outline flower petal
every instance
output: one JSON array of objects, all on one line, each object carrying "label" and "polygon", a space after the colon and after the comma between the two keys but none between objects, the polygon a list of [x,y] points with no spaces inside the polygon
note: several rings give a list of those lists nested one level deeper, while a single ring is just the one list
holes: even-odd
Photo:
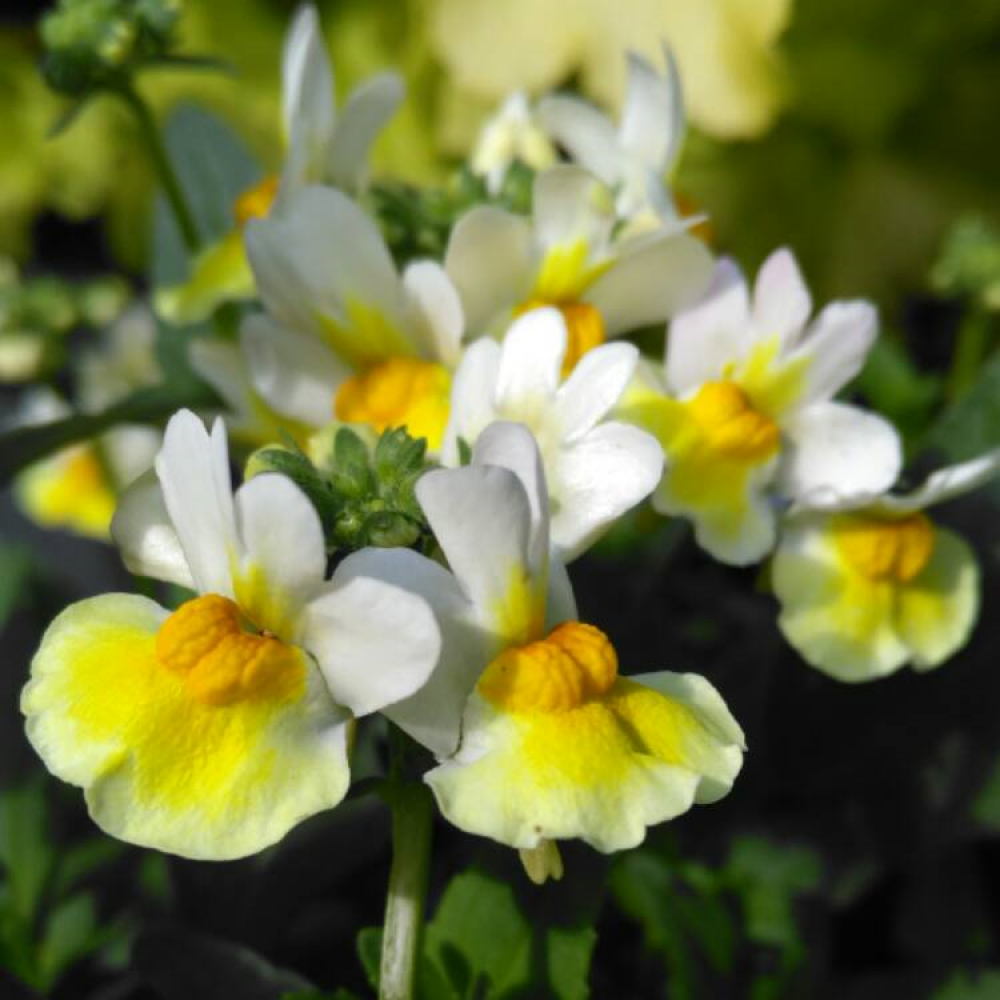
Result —
[{"label": "flower petal", "polygon": [[578,439],[589,432],[620,400],[635,373],[640,354],[633,344],[613,343],[599,346],[585,353],[564,383],[557,390],[553,407],[555,420],[564,431],[566,443]]},{"label": "flower petal", "polygon": [[808,663],[832,677],[845,682],[866,681],[893,673],[909,660],[911,654],[895,628],[896,587],[893,583],[870,581],[853,570],[842,557],[831,534],[828,517],[806,516],[792,519],[785,526],[772,563],[772,586],[781,606],[778,624],[785,636]]},{"label": "flower petal", "polygon": [[273,409],[311,427],[322,427],[333,419],[336,392],[341,383],[351,375],[351,369],[341,362],[325,344],[281,327],[265,315],[253,315],[243,322],[241,333],[241,345],[255,388]]},{"label": "flower petal", "polygon": [[669,387],[676,393],[682,394],[708,381],[720,378],[727,365],[743,357],[750,347],[749,301],[746,282],[737,264],[729,258],[723,258],[716,262],[711,283],[699,302],[678,313],[670,324],[666,356],[666,370]]},{"label": "flower petal", "polygon": [[349,191],[357,190],[363,181],[370,149],[381,131],[400,105],[405,95],[405,86],[401,77],[395,73],[382,73],[355,89],[343,106],[330,145],[325,180],[331,184]]},{"label": "flower petal", "polygon": [[810,492],[836,489],[846,494],[861,493],[877,494],[889,489],[896,481],[902,465],[902,448],[898,433],[890,423],[878,415],[843,403],[819,402],[792,414],[783,428],[788,438],[787,446],[783,449],[778,472],[778,487],[787,497],[800,500],[808,505]]},{"label": "flower petal", "polygon": [[634,240],[631,247],[624,246],[613,266],[597,279],[585,295],[585,299],[600,310],[608,335],[616,336],[646,325],[661,322],[695,302],[708,285],[712,274],[712,257],[703,243],[682,230],[664,228],[655,235]]},{"label": "flower petal", "polygon": [[533,190],[533,215],[535,238],[542,249],[548,250],[554,247],[584,243],[592,253],[599,253],[607,244],[614,221],[613,201],[607,187],[588,171],[572,164],[559,164],[536,175]]},{"label": "flower petal", "polygon": [[754,288],[752,319],[758,336],[763,339],[777,336],[783,346],[790,347],[796,343],[812,311],[812,299],[793,253],[788,248],[781,248],[770,255],[764,262],[758,272]]},{"label": "flower petal", "polygon": [[238,550],[225,428],[221,419],[215,422],[210,437],[199,417],[183,409],[171,418],[165,431],[163,444],[155,464],[167,510],[178,537],[196,589],[201,593],[213,593],[233,597],[231,563]]},{"label": "flower petal", "polygon": [[235,495],[235,512],[243,555],[233,570],[235,594],[242,611],[259,627],[266,629],[286,641],[296,641],[305,607],[322,584],[326,573],[326,556],[324,535],[318,514],[306,496],[290,479],[278,474],[269,473],[256,476],[241,486]]},{"label": "flower petal", "polygon": [[302,641],[316,659],[334,699],[360,717],[408,698],[424,686],[436,666],[441,649],[441,634],[429,602],[395,582],[370,574],[374,562],[367,550],[348,556],[337,569],[332,580],[309,605]]},{"label": "flower petal", "polygon": [[459,292],[464,309],[468,334],[477,337],[489,332],[497,322],[506,322],[513,308],[528,299],[533,284],[535,267],[531,225],[528,220],[492,206],[478,206],[458,220],[451,232],[444,262],[445,270]]},{"label": "flower petal", "polygon": [[468,444],[473,444],[483,430],[497,418],[495,397],[501,358],[501,346],[490,338],[480,338],[466,349],[453,379],[449,422],[442,449],[442,462],[448,466],[457,466],[459,462],[458,440],[462,439]]},{"label": "flower petal", "polygon": [[804,397],[805,402],[826,400],[834,395],[861,370],[877,334],[877,314],[872,304],[862,301],[833,302],[824,308],[809,329],[792,358],[801,356],[809,358],[808,377],[808,389]]},{"label": "flower petal", "polygon": [[348,787],[345,717],[333,705],[318,674],[303,657],[304,688],[280,700],[252,699],[224,706],[203,704],[190,696],[183,679],[157,661],[155,635],[168,613],[143,597],[112,594],[84,601],[67,608],[47,630],[22,697],[29,739],[53,773],[84,788],[92,817],[105,832],[129,842],[196,859],[224,860],[246,856],[271,845],[304,818],[338,804]]},{"label": "flower petal", "polygon": [[909,584],[900,590],[897,618],[899,634],[910,649],[914,670],[925,671],[941,665],[961,648],[968,639],[978,617],[980,602],[980,575],[975,555],[967,543],[951,531],[935,526],[934,547],[930,560],[922,572]]},{"label": "flower petal", "polygon": [[498,412],[529,424],[552,405],[552,400],[561,380],[561,369],[567,346],[567,331],[565,321],[557,309],[547,307],[532,310],[515,320],[504,337],[494,398]]},{"label": "flower petal", "polygon": [[677,155],[684,135],[684,108],[680,77],[675,60],[670,50],[666,49],[666,73],[661,76],[647,60],[632,51],[627,54],[628,78],[620,131],[622,144],[630,156],[638,160],[661,178],[669,169]]},{"label": "flower petal", "polygon": [[557,94],[543,97],[538,104],[538,117],[546,131],[569,153],[572,159],[591,172],[607,185],[614,185],[621,178],[622,166],[619,151],[619,141],[615,126],[606,114],[587,102],[571,96]]},{"label": "flower petal", "polygon": [[580,439],[560,450],[552,474],[552,540],[566,561],[570,561],[585,551],[619,517],[653,492],[660,480],[663,469],[663,453],[657,440],[639,428],[616,422],[609,422],[596,427]]},{"label": "flower petal", "polygon": [[134,574],[153,578],[188,588],[194,588],[194,582],[175,529],[171,521],[155,471],[151,469],[136,480],[121,494],[111,525],[112,538],[119,549],[126,567]]},{"label": "flower petal", "polygon": [[458,363],[464,329],[464,318],[461,301],[455,288],[444,269],[433,260],[412,262],[404,271],[403,282],[412,311],[416,314],[416,326],[423,334],[424,357],[439,361],[452,368]]},{"label": "flower petal", "polygon": [[904,496],[885,496],[876,501],[879,507],[894,511],[907,511],[918,510],[947,501],[976,489],[1000,475],[1000,447],[966,462],[943,468],[933,473],[920,488]]},{"label": "flower petal", "polygon": [[[460,828],[518,848],[533,848],[546,839],[580,838],[605,853],[634,847],[643,840],[647,827],[686,812],[699,797],[708,802],[722,795],[741,767],[741,744],[729,741],[739,731],[730,718],[722,725],[717,702],[699,689],[708,682],[652,674],[656,688],[621,677],[606,696],[565,712],[513,714],[500,712],[475,693],[470,700],[462,749],[457,757],[438,766],[426,775],[445,817]],[[707,778],[707,789],[698,791]]]}]

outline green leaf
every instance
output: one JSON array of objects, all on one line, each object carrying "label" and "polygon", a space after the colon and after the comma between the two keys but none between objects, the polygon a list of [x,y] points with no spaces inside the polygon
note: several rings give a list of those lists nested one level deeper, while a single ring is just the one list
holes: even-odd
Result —
[{"label": "green leaf", "polygon": [[358,434],[349,428],[343,427],[338,430],[334,440],[333,467],[331,474],[331,482],[336,492],[349,499],[359,499],[371,493],[374,489],[374,481],[371,469],[368,449]]},{"label": "green leaf", "polygon": [[356,940],[356,945],[358,956],[369,983],[373,989],[378,989],[380,960],[382,936],[382,929],[378,927],[368,927],[360,930]]},{"label": "green leaf", "polygon": [[36,918],[43,894],[55,864],[55,852],[47,830],[48,821],[44,782],[35,780],[16,788],[11,788],[0,792],[0,861],[6,873],[7,890],[11,911],[28,927],[32,926]]},{"label": "green leaf", "polygon": [[124,852],[122,845],[109,837],[97,836],[61,852],[52,885],[52,895],[58,898],[78,887],[80,883],[102,867],[121,857]]},{"label": "green leaf", "polygon": [[218,1000],[231,997],[241,1000],[281,1000],[284,994],[311,990],[313,986],[296,973],[276,967],[255,952],[236,944],[178,929],[143,933],[136,941],[133,951],[133,969],[142,982],[159,993],[166,1000]]},{"label": "green leaf", "polygon": [[[433,920],[426,926],[425,953],[457,996],[501,998],[529,989],[526,995],[549,996],[564,1000],[584,1000],[589,994],[587,982],[590,960],[596,936],[591,926],[555,927],[526,917],[517,904],[512,887],[480,871],[472,869],[454,878],[446,889]],[[539,983],[533,976],[540,971],[546,981]]]},{"label": "green leaf", "polygon": [[45,925],[45,931],[39,947],[38,966],[40,979],[46,989],[51,988],[65,971],[81,958],[92,952],[104,942],[107,936],[98,933],[96,913],[92,897],[86,893],[73,896],[54,907]]},{"label": "green leaf", "polygon": [[119,402],[96,414],[78,414],[44,424],[20,427],[0,435],[0,486],[5,485],[23,468],[63,448],[102,433],[122,423],[158,424],[183,407],[195,408],[221,405],[213,391],[201,382],[193,380],[182,384],[164,384],[139,390]]},{"label": "green leaf", "polygon": [[0,541],[0,631],[4,627],[8,619],[14,612],[29,593],[29,585],[33,572],[33,562],[30,550],[23,546]]},{"label": "green leaf", "polygon": [[946,984],[933,994],[932,1000],[993,1000],[1000,995],[1000,970],[985,970],[980,972],[974,977],[970,973],[962,971],[955,974]]}]

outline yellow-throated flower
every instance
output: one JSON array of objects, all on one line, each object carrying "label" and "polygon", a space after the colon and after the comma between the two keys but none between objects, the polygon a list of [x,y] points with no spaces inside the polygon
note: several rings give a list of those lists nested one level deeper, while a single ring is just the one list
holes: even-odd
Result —
[{"label": "yellow-throated flower", "polygon": [[614,196],[608,187],[581,167],[562,163],[535,176],[531,220],[492,206],[477,206],[460,219],[451,232],[444,267],[460,293],[468,330],[474,335],[501,334],[517,314],[542,306],[554,306],[563,313],[569,332],[567,370],[590,349],[610,338],[651,323],[660,322],[699,297],[711,277],[711,258],[704,245],[678,224],[619,241],[611,239],[615,218]]},{"label": "yellow-throated flower", "polygon": [[285,39],[282,67],[282,102],[287,154],[280,176],[268,176],[240,196],[233,205],[234,228],[219,241],[201,252],[193,262],[189,278],[183,284],[161,290],[156,297],[157,311],[172,323],[191,323],[204,319],[223,302],[250,299],[254,294],[254,283],[243,240],[248,221],[281,212],[286,201],[307,184],[323,183],[355,193],[364,183],[370,147],[404,98],[403,80],[395,73],[381,73],[355,90],[337,113],[333,69],[325,47],[315,6],[301,5]]},{"label": "yellow-throated flower", "polygon": [[406,425],[412,436],[426,438],[431,450],[439,449],[447,422],[452,370],[458,359],[464,324],[460,300],[442,268],[431,260],[411,263],[400,276],[375,222],[348,196],[328,188],[309,187],[295,195],[281,215],[253,222],[247,232],[248,251],[266,313],[247,318],[240,338],[258,392],[275,410],[317,429],[333,420],[367,424],[379,430]]},{"label": "yellow-throated flower", "polygon": [[727,793],[742,763],[743,735],[716,691],[703,677],[668,672],[620,677],[614,647],[599,629],[578,621],[571,588],[559,559],[550,555],[547,493],[539,453],[530,432],[519,424],[497,423],[482,432],[468,467],[427,472],[417,484],[418,498],[447,559],[451,572],[411,551],[380,551],[386,579],[405,579],[433,605],[442,633],[442,659],[425,688],[387,713],[444,760],[426,775],[445,817],[459,827],[522,850],[533,878],[551,872],[552,841],[577,837],[606,852],[632,847],[643,839],[647,826],[679,815],[696,802],[712,802]]},{"label": "yellow-throated flower", "polygon": [[628,77],[623,108],[617,128],[606,114],[584,100],[567,95],[548,95],[539,102],[539,119],[547,130],[572,157],[574,161],[588,169],[615,191],[616,210],[619,217],[636,230],[675,220],[678,214],[665,184],[680,152],[685,127],[683,97],[676,62],[668,48],[665,52],[666,68],[662,77],[647,60],[633,52],[628,55]]},{"label": "yellow-throated flower", "polygon": [[639,357],[636,347],[619,341],[592,348],[563,379],[568,340],[565,320],[557,309],[544,308],[530,311],[515,321],[501,343],[485,337],[468,346],[454,377],[450,419],[441,460],[447,465],[459,465],[459,439],[472,446],[489,425],[500,419],[522,423],[530,428],[540,449],[550,493],[552,540],[567,561],[581,553],[618,517],[650,494],[660,479],[664,460],[657,440],[637,427],[606,419],[633,377]]},{"label": "yellow-throated flower", "polygon": [[21,700],[29,739],[53,774],[83,788],[92,817],[107,832],[126,841],[194,858],[223,859],[246,856],[275,842],[300,820],[339,803],[349,784],[347,749],[350,712],[360,716],[412,694],[426,679],[439,655],[440,635],[430,610],[420,597],[366,574],[366,552],[350,555],[327,582],[323,531],[313,506],[290,480],[275,474],[260,475],[232,493],[224,426],[218,421],[210,436],[196,416],[183,410],[171,419],[155,466],[159,482],[143,477],[127,492],[113,522],[113,533],[131,570],[194,589],[197,595],[172,613],[145,597],[113,593],[82,601],[64,610],[47,629]]},{"label": "yellow-throated flower", "polygon": [[958,535],[932,521],[925,509],[976,488],[1000,472],[999,449],[969,462],[943,469],[931,475],[923,487],[908,495],[844,495],[828,489],[803,500],[785,521],[773,560],[772,583],[781,606],[779,625],[790,642],[811,665],[837,679],[852,682],[872,680],[892,673],[909,663],[920,672],[939,666],[965,643],[977,619],[979,604],[979,572],[973,551]]},{"label": "yellow-throated flower", "polygon": [[875,337],[877,320],[874,308],[864,301],[833,302],[809,322],[812,304],[792,253],[780,249],[765,261],[756,280],[752,301],[742,274],[731,260],[719,260],[712,285],[701,302],[676,317],[670,325],[664,369],[646,366],[618,412],[657,436],[663,448],[667,467],[652,500],[659,511],[691,519],[699,544],[722,562],[746,565],[762,558],[774,547],[779,504],[829,485],[843,492],[878,492],[888,489],[898,476],[902,456],[897,433],[885,419],[831,399],[859,371]]}]

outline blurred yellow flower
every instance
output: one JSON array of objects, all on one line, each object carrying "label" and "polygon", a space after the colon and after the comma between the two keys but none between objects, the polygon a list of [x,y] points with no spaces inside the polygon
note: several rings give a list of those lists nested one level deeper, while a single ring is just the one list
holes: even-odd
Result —
[{"label": "blurred yellow flower", "polygon": [[603,104],[618,106],[624,94],[626,65],[622,55],[627,49],[658,61],[662,41],[668,42],[677,56],[685,89],[685,98],[692,123],[708,133],[729,139],[759,135],[771,126],[783,102],[783,66],[774,45],[790,19],[792,0],[615,0],[508,0],[501,11],[490,0],[428,0],[430,42],[452,79],[451,83],[470,98],[495,104],[519,88],[535,93],[558,86],[577,75],[583,92]]}]

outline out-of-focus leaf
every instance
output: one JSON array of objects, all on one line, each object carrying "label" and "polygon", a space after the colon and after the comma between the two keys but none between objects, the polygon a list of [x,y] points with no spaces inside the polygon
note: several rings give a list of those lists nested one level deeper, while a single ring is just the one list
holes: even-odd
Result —
[{"label": "out-of-focus leaf", "polygon": [[32,559],[30,550],[22,546],[0,542],[0,630],[2,630],[8,619],[28,593],[28,583],[32,574]]},{"label": "out-of-focus leaf", "polygon": [[[204,244],[213,241],[230,231],[235,223],[232,207],[237,197],[260,178],[260,168],[242,142],[220,119],[200,108],[185,106],[178,109],[168,120],[165,130],[166,148]],[[188,252],[166,200],[161,198],[156,205],[153,231],[152,282],[154,286],[170,285],[184,280],[188,273]]]},{"label": "out-of-focus leaf", "polygon": [[986,219],[974,216],[960,219],[951,229],[946,239],[939,258],[931,272],[931,281],[936,289],[946,295],[968,295],[974,297],[985,309],[1000,310],[1000,231]]},{"label": "out-of-focus leaf", "polygon": [[40,781],[33,781],[16,788],[7,789],[0,793],[0,861],[5,873],[9,906],[18,919],[30,927],[36,916],[41,899],[55,862],[55,854],[47,829],[47,813],[44,786]]},{"label": "out-of-focus leaf", "polygon": [[943,986],[933,994],[932,1000],[996,1000],[1000,995],[1000,970],[985,970],[974,976],[964,971],[957,973]]},{"label": "out-of-focus leaf", "polygon": [[[418,960],[416,973],[415,992],[419,1000],[463,1000],[463,995],[455,991],[424,953]],[[357,940],[357,952],[369,983],[375,991],[379,989],[382,939],[382,928],[370,927],[360,930]]]},{"label": "out-of-focus leaf", "polygon": [[103,866],[120,857],[124,851],[122,845],[109,837],[96,836],[61,852],[56,872],[52,882],[52,895],[58,898],[73,890],[85,879]]},{"label": "out-of-focus leaf", "polygon": [[56,905],[48,918],[38,954],[38,966],[39,978],[46,988],[51,988],[63,973],[79,959],[92,952],[103,943],[107,936],[98,932],[95,908],[90,894],[82,893],[71,897]]},{"label": "out-of-focus leaf", "polygon": [[24,467],[60,449],[84,439],[93,437],[121,423],[160,423],[179,409],[218,406],[219,402],[213,391],[203,383],[193,380],[179,384],[164,384],[139,390],[121,401],[96,414],[78,414],[44,424],[21,427],[0,435],[0,486],[4,485]]},{"label": "out-of-focus leaf", "polygon": [[358,934],[356,944],[358,956],[367,978],[373,989],[378,989],[382,931],[379,927],[368,927],[362,929]]},{"label": "out-of-focus leaf", "polygon": [[231,997],[241,1000],[279,1000],[286,993],[312,989],[311,984],[294,972],[276,967],[252,951],[242,946],[177,929],[146,932],[138,938],[133,948],[133,969],[143,983],[159,992],[165,1000],[216,1000]]},{"label": "out-of-focus leaf", "polygon": [[289,992],[282,995],[281,1000],[362,1000],[359,996],[351,991],[343,988],[339,988],[331,992],[317,991],[313,990]]}]

